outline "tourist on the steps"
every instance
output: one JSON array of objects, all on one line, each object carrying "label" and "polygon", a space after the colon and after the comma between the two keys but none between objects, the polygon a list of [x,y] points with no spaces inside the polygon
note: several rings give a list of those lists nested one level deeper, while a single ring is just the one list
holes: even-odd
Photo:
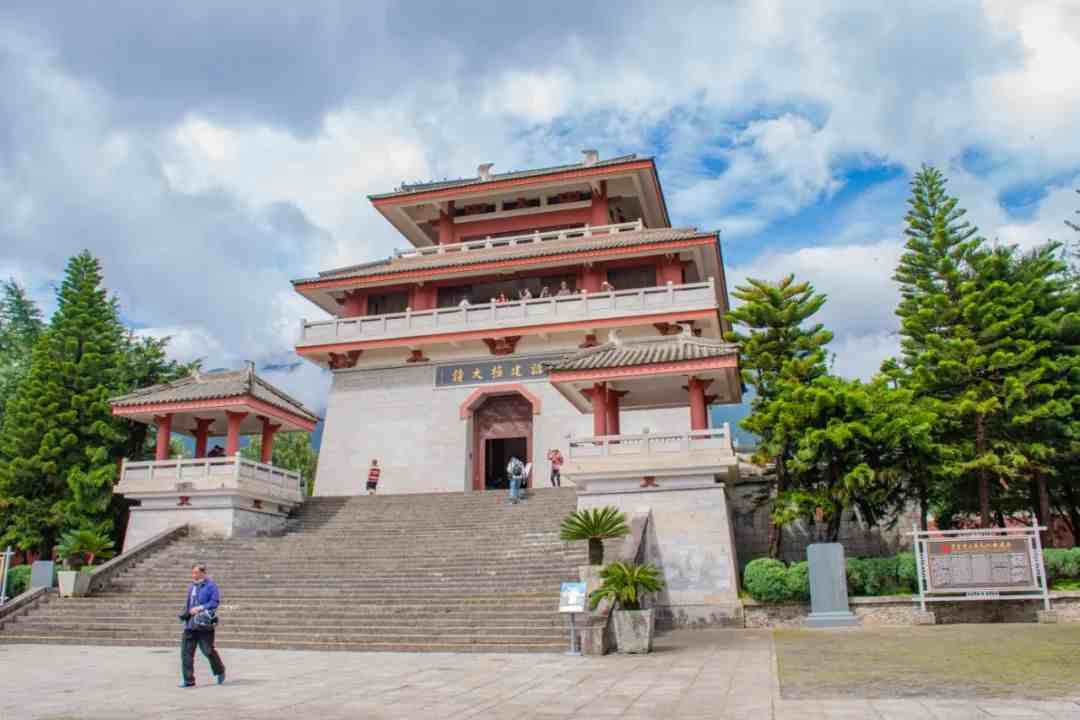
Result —
[{"label": "tourist on the steps", "polygon": [[512,456],[507,466],[510,487],[509,502],[516,504],[520,501],[521,491],[522,484],[525,478],[525,465],[517,456]]},{"label": "tourist on the steps", "polygon": [[220,595],[218,587],[207,575],[206,566],[200,563],[193,566],[191,570],[192,582],[187,593],[184,611],[178,617],[185,623],[181,643],[182,688],[195,686],[194,665],[194,654],[196,646],[209,661],[212,673],[219,685],[225,682],[225,667],[214,646],[215,628],[217,621],[217,609],[220,603]]},{"label": "tourist on the steps", "polygon": [[561,486],[561,470],[564,460],[559,449],[555,448],[548,451],[547,458],[551,465],[551,482],[552,486],[557,488]]},{"label": "tourist on the steps", "polygon": [[381,472],[381,469],[379,468],[377,459],[373,459],[369,471],[367,482],[367,494],[372,495],[376,494],[377,487]]}]

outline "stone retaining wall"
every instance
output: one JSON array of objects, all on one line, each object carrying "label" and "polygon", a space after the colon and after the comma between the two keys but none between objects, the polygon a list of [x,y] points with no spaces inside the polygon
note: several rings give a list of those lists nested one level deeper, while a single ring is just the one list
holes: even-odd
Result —
[{"label": "stone retaining wall", "polygon": [[[980,601],[941,603],[927,603],[928,610],[933,613],[938,624],[986,623],[1012,623],[1037,622],[1037,614],[1043,607],[1041,601],[1023,600],[1019,601]],[[882,597],[858,597],[850,599],[851,611],[862,620],[863,626],[907,626],[925,623],[917,601],[910,596],[886,596]],[[798,603],[768,604],[747,599],[743,601],[745,628],[779,627],[801,627],[810,610],[809,604]],[[1080,592],[1051,592],[1051,605],[1058,622],[1080,623]]]}]

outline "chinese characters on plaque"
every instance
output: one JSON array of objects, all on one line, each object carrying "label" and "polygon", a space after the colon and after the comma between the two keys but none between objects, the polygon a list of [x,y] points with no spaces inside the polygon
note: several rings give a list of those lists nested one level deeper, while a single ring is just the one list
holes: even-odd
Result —
[{"label": "chinese characters on plaque", "polygon": [[927,540],[927,554],[930,591],[1003,590],[1032,589],[1037,588],[1027,541],[1023,538],[989,538],[985,539]]},{"label": "chinese characters on plaque", "polygon": [[435,381],[436,387],[509,382],[518,382],[524,380],[545,378],[548,373],[543,363],[547,358],[518,358],[499,361],[469,362],[437,367]]}]

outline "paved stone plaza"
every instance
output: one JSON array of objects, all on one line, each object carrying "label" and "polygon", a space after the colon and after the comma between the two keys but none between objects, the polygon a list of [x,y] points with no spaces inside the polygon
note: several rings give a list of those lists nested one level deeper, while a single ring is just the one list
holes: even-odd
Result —
[{"label": "paved stone plaza", "polygon": [[0,645],[0,719],[5,720],[49,720],[219,717],[226,718],[309,717],[324,720],[368,718],[469,718],[502,719],[600,717],[645,718],[786,718],[806,720],[825,718],[939,718],[951,720],[1001,717],[1080,718],[1080,686],[1075,697],[1046,702],[952,699],[842,700],[780,700],[770,632],[753,630],[671,634],[660,639],[655,654],[644,657],[571,658],[559,655],[503,655],[359,653],[223,650],[230,681],[223,686],[204,684],[210,678],[205,660],[197,655],[197,689],[178,689],[177,651],[170,649],[40,645]]}]

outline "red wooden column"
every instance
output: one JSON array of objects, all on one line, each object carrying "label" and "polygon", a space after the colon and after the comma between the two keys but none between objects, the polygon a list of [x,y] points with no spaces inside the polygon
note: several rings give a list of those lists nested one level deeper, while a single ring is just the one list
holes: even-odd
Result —
[{"label": "red wooden column", "polygon": [[657,283],[662,286],[671,283],[677,285],[683,284],[683,274],[682,265],[677,255],[665,255],[657,263]]},{"label": "red wooden column", "polygon": [[228,426],[225,453],[226,456],[234,456],[238,454],[239,446],[239,432],[241,423],[249,413],[241,412],[226,411],[227,421]]},{"label": "red wooden column", "polygon": [[607,434],[607,419],[608,415],[607,390],[606,383],[597,383],[591,388],[582,389],[583,394],[590,398],[592,405],[592,412],[594,420],[594,436],[602,436]]},{"label": "red wooden column", "polygon": [[600,226],[610,224],[609,208],[606,181],[599,182],[599,192],[594,192],[591,200],[589,225],[593,226]]},{"label": "red wooden column", "polygon": [[708,421],[707,406],[705,394],[705,390],[712,382],[712,380],[703,380],[690,376],[687,388],[689,392],[691,422],[691,430],[704,430],[708,429]]},{"label": "red wooden column", "polygon": [[282,426],[279,424],[272,424],[268,418],[264,417],[259,417],[262,424],[262,436],[260,462],[268,464],[271,463],[274,440],[276,432]]},{"label": "red wooden column", "polygon": [[167,460],[169,455],[172,421],[173,415],[170,413],[165,415],[155,416],[154,418],[157,429],[155,460]]},{"label": "red wooden column", "polygon": [[603,268],[599,263],[594,263],[583,267],[579,275],[578,290],[583,290],[589,292],[599,292],[605,276]]},{"label": "red wooden column", "polygon": [[620,399],[630,391],[620,391],[609,388],[608,392],[606,414],[606,434],[611,435],[620,435]]},{"label": "red wooden column", "polygon": [[455,242],[454,233],[454,225],[452,215],[454,207],[454,201],[449,201],[448,206],[448,210],[439,214],[438,233],[438,244],[441,245],[451,244]]},{"label": "red wooden column", "polygon": [[347,292],[342,303],[342,313],[343,317],[360,317],[367,315],[367,295],[365,291],[359,290]]},{"label": "red wooden column", "polygon": [[195,434],[195,447],[194,458],[204,458],[206,455],[207,445],[210,428],[214,422],[212,418],[195,418],[196,425]]}]

